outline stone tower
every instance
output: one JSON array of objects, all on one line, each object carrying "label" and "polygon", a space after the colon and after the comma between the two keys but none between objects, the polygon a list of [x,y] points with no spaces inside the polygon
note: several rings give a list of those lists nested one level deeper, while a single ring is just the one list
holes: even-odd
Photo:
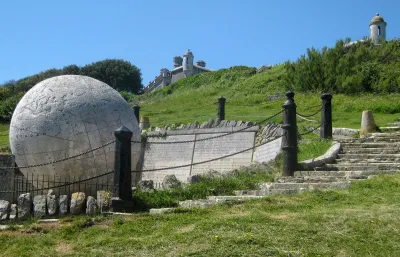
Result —
[{"label": "stone tower", "polygon": [[193,75],[193,61],[194,57],[192,52],[189,50],[184,54],[183,63],[183,70],[185,77],[189,77]]},{"label": "stone tower", "polygon": [[369,26],[370,28],[370,37],[372,41],[375,45],[379,45],[381,42],[386,41],[386,26],[387,24],[381,16],[380,16],[378,12],[375,17],[373,17],[371,21]]}]

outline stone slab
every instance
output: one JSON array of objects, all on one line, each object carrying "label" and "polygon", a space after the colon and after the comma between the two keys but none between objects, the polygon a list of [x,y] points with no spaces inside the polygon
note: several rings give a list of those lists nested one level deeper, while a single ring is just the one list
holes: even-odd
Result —
[{"label": "stone slab", "polygon": [[[194,142],[186,143],[178,143],[174,144],[173,142],[184,141],[192,141],[195,139],[195,135],[172,135],[174,136],[158,137],[151,137],[147,139],[146,147],[145,148],[142,180],[152,180],[157,183],[161,183],[166,175],[174,175],[181,181],[185,181],[190,174],[190,166],[181,168],[172,169],[150,172],[146,172],[146,170],[164,168],[182,165],[191,164],[193,155]],[[172,142],[172,144],[151,144],[154,142]]]},{"label": "stone slab", "polygon": [[[237,132],[229,135],[214,139],[196,142],[193,157],[193,164],[213,159],[222,158],[214,161],[192,166],[190,175],[203,174],[210,170],[215,170],[221,173],[228,172],[238,167],[249,165],[252,160],[253,151],[252,149],[239,154],[223,158],[222,157],[245,150],[254,146],[255,132]],[[196,140],[222,135],[222,133],[217,134],[200,134],[196,135]]]},{"label": "stone slab", "polygon": [[253,161],[260,163],[267,162],[268,162],[274,159],[279,155],[281,149],[282,139],[283,138],[278,138],[268,143],[258,147],[255,149],[253,157]]}]

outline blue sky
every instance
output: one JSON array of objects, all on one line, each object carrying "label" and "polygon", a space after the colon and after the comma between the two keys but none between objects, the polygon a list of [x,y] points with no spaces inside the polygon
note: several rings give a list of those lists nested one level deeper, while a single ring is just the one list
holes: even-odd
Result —
[{"label": "blue sky", "polygon": [[333,46],[337,39],[351,38],[355,40],[369,35],[369,22],[378,11],[388,24],[387,29],[387,39],[400,38],[400,1],[396,0],[301,0],[175,0],[166,1],[156,0],[84,0],[73,0],[63,1],[45,0],[29,1],[14,0],[0,2],[0,83],[13,79],[19,79],[52,68],[60,68],[72,64],[83,65],[108,58],[117,58],[127,60],[141,69],[144,86],[157,75],[162,67],[173,68],[173,56],[182,55],[187,49],[191,49],[196,60],[203,59],[208,67],[215,70],[236,65],[256,66],[281,63],[290,60],[295,60],[310,47]]}]

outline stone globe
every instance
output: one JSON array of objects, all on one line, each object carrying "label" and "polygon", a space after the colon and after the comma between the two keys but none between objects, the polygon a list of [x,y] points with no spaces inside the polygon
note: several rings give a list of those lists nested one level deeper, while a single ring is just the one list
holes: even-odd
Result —
[{"label": "stone globe", "polygon": [[[77,75],[65,75],[47,79],[32,87],[23,97],[18,104],[13,114],[10,126],[10,139],[11,151],[15,156],[15,160],[21,171],[25,176],[33,174],[50,178],[54,176],[66,180],[90,178],[113,170],[114,164],[115,143],[109,143],[115,140],[114,131],[122,126],[124,126],[133,132],[132,140],[140,142],[140,132],[136,118],[129,104],[123,99],[119,93],[106,84],[90,77]],[[132,169],[135,169],[140,155],[140,144],[132,142]],[[43,166],[34,166],[45,163],[51,163]],[[58,161],[69,157],[74,157],[67,160]]]}]

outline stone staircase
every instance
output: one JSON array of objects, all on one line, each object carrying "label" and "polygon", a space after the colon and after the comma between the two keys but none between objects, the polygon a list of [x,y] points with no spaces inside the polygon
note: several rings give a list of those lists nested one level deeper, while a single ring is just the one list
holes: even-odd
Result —
[{"label": "stone staircase", "polygon": [[204,207],[228,201],[240,201],[265,197],[274,194],[295,194],[315,189],[344,189],[349,187],[352,182],[368,179],[379,174],[390,174],[400,171],[400,132],[393,128],[394,133],[373,133],[368,135],[364,138],[350,138],[340,139],[341,149],[337,159],[331,164],[326,164],[311,171],[310,170],[296,171],[294,177],[277,177],[274,182],[261,183],[257,190],[243,190],[235,191],[235,196],[212,196],[205,200],[191,200],[180,202],[179,205],[183,208]]}]

